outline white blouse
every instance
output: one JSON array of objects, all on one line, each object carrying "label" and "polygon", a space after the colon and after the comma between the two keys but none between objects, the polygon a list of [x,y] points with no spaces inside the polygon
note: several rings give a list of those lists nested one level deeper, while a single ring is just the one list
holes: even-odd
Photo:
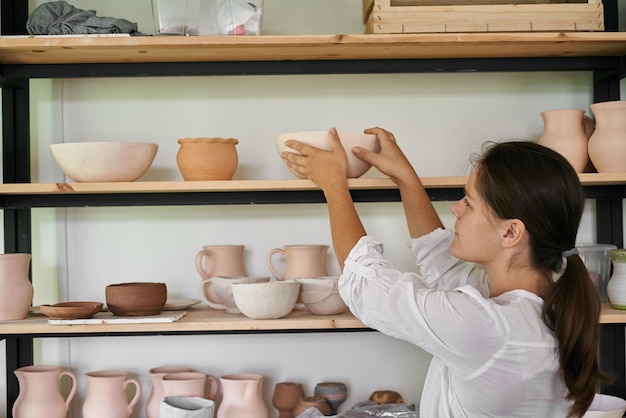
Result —
[{"label": "white blouse", "polygon": [[541,319],[542,299],[529,291],[515,290],[489,299],[488,279],[484,270],[474,264],[459,260],[449,252],[454,233],[446,229],[438,229],[427,235],[410,241],[410,246],[421,273],[399,271],[384,257],[382,244],[368,236],[363,237],[350,252],[339,282],[340,293],[354,315],[368,326],[393,337],[405,340],[422,348],[433,356],[426,379],[420,403],[420,416],[429,418],[460,417],[542,417],[566,417],[569,403],[563,396],[566,392],[559,375],[559,361],[555,336]]}]

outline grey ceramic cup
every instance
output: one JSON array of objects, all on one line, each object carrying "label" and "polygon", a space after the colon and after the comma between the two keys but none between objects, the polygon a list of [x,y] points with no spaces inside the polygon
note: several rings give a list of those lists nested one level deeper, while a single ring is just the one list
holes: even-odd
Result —
[{"label": "grey ceramic cup", "polygon": [[168,396],[163,398],[160,405],[160,418],[214,418],[215,401],[199,397],[172,396]]}]

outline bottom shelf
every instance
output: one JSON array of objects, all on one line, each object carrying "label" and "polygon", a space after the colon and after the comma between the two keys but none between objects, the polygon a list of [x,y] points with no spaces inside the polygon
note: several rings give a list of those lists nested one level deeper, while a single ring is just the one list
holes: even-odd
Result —
[{"label": "bottom shelf", "polygon": [[284,318],[259,320],[247,318],[242,314],[234,314],[205,307],[195,307],[186,310],[186,314],[176,322],[164,323],[120,323],[74,324],[52,325],[48,323],[48,318],[40,314],[35,313],[22,320],[0,322],[0,335],[5,337],[22,335],[26,336],[51,337],[63,335],[126,334],[196,333],[227,332],[296,331],[301,330],[319,331],[338,330],[369,330],[366,326],[349,312],[336,315],[314,315],[305,310],[294,310]]}]

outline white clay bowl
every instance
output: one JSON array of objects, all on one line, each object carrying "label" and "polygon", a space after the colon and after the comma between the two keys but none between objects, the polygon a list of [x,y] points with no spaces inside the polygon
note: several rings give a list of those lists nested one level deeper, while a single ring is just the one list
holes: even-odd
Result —
[{"label": "white clay bowl", "polygon": [[290,313],[294,309],[300,289],[300,284],[296,281],[268,281],[270,282],[250,283],[236,283],[232,284],[232,290],[236,306],[245,316],[254,319],[275,319],[283,317]]},{"label": "white clay bowl", "polygon": [[[355,156],[351,150],[354,146],[359,146],[371,151],[376,152],[380,152],[380,146],[378,140],[375,135],[368,134],[338,131],[338,135],[346,152],[348,164],[347,175],[348,178],[356,178],[360,177],[370,169],[371,165]],[[296,151],[286,146],[285,142],[290,139],[296,140],[321,149],[330,150],[329,131],[305,131],[303,132],[283,133],[276,136],[275,142],[279,154],[285,151],[297,153]],[[300,174],[292,171],[297,177],[302,178]]]},{"label": "white clay bowl", "polygon": [[50,144],[51,152],[56,162],[66,176],[76,182],[132,182],[141,177],[150,167],[157,153],[158,145],[153,143],[125,142],[78,142],[74,143]]},{"label": "white clay bowl", "polygon": [[317,315],[331,315],[343,313],[347,310],[347,307],[339,294],[338,287],[338,276],[325,276],[316,278],[302,278],[296,279],[301,285],[300,297],[303,303],[308,310]]}]

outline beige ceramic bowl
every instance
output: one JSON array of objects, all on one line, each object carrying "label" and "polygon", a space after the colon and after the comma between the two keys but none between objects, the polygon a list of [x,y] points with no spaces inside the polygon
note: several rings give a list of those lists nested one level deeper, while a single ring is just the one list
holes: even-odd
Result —
[{"label": "beige ceramic bowl", "polygon": [[[371,165],[355,156],[351,151],[352,147],[359,146],[374,152],[380,152],[380,147],[379,142],[375,135],[368,134],[338,131],[338,135],[346,151],[348,163],[347,178],[357,178],[363,175],[370,169]],[[285,146],[285,141],[292,139],[323,149],[330,150],[329,135],[329,131],[306,131],[302,132],[285,133],[277,135],[275,141],[279,154],[285,151],[296,152],[292,149]],[[299,174],[294,172],[297,177],[301,177]]]},{"label": "beige ceramic bowl", "polygon": [[268,281],[270,282],[250,283],[237,283],[232,285],[232,290],[235,302],[239,310],[246,316],[253,319],[275,319],[283,317],[290,313],[294,309],[300,290],[300,284],[296,281]]},{"label": "beige ceramic bowl", "polygon": [[148,282],[129,282],[125,283],[113,284],[106,287],[105,296],[108,309],[114,314],[120,316],[142,316],[155,315],[159,314],[165,305],[167,297],[167,288],[164,283]]},{"label": "beige ceramic bowl", "polygon": [[153,143],[125,142],[75,142],[49,145],[51,152],[57,164],[66,175],[75,182],[132,182],[141,177],[150,167],[157,153],[158,145]]},{"label": "beige ceramic bowl", "polygon": [[338,276],[325,276],[316,278],[300,278],[296,280],[301,284],[300,297],[305,307],[314,314],[319,315],[330,315],[344,313],[347,309],[347,307],[339,294],[338,287]]}]

